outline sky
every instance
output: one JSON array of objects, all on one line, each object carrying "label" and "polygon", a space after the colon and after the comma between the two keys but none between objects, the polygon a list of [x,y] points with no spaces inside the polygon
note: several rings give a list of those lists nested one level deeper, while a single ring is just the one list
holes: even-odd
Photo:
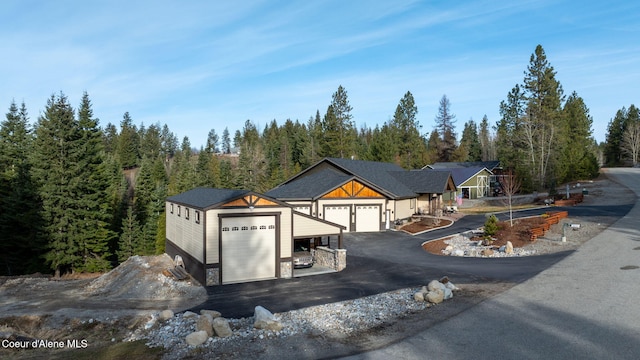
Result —
[{"label": "sky", "polygon": [[323,115],[339,85],[346,89],[356,126],[373,128],[389,120],[407,90],[413,94],[418,110],[417,119],[426,135],[433,130],[440,100],[446,94],[456,121],[458,135],[470,118],[479,123],[486,114],[492,126],[499,120],[499,105],[516,84],[522,84],[530,58],[540,43],[567,96],[575,91],[583,99],[593,118],[593,135],[599,143],[605,140],[607,125],[619,109],[640,102],[640,1],[411,1],[351,1],[245,0],[233,1],[63,1],[3,0],[0,4],[0,106],[6,114],[12,101],[25,102],[32,122],[36,122],[51,95],[64,93],[76,108],[84,91],[88,93],[100,125],[119,124],[127,111],[136,125],[165,124],[181,140],[187,135],[193,148],[204,146],[210,129],[221,135],[226,127],[232,136],[249,119],[261,130],[273,120],[281,124],[288,119],[305,122],[318,111]]}]

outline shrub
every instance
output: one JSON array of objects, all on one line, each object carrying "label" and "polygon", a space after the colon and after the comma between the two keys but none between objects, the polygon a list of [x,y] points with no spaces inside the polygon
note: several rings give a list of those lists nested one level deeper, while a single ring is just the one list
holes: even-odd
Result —
[{"label": "shrub", "polygon": [[494,215],[490,215],[485,222],[484,227],[484,233],[486,237],[490,237],[496,234],[498,230],[498,220],[496,216]]}]

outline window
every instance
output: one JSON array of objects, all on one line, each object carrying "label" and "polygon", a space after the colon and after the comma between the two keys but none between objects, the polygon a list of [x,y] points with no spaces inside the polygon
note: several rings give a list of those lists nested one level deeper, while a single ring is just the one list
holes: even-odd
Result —
[{"label": "window", "polygon": [[190,209],[189,208],[185,208],[185,219],[188,220],[189,220]]},{"label": "window", "polygon": [[267,229],[266,225],[261,225],[260,228],[260,230],[264,230]]},{"label": "window", "polygon": [[242,226],[242,228],[240,228],[244,231],[249,229],[248,226]]},{"label": "window", "polygon": [[174,205],[172,202],[170,205],[170,213],[173,214],[174,212]]},{"label": "window", "polygon": [[195,223],[199,224],[200,222],[200,211],[195,211]]},{"label": "window", "polygon": [[233,228],[232,226],[232,231],[237,231],[240,229],[236,226],[234,226]]},{"label": "window", "polygon": [[271,229],[275,229],[275,225],[269,225],[268,228]]},{"label": "window", "polygon": [[177,210],[177,216],[180,217],[181,215],[181,207],[182,206],[178,205]]},{"label": "window", "polygon": [[414,209],[416,204],[416,199],[414,198],[412,199],[410,199],[410,209]]},{"label": "window", "polygon": [[254,225],[253,227],[252,225],[250,229],[253,230],[257,230],[258,228],[258,227]]},{"label": "window", "polygon": [[224,232],[228,232],[230,230],[229,227],[222,227],[222,231]]}]

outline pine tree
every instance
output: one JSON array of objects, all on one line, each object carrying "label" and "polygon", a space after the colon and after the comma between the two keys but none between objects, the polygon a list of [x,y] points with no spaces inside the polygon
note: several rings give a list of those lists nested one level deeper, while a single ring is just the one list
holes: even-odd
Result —
[{"label": "pine tree", "polygon": [[417,118],[418,109],[415,103],[412,93],[407,91],[397,106],[389,127],[393,134],[393,139],[395,150],[399,159],[399,165],[407,169],[420,168],[424,166],[424,155],[426,152],[426,146],[420,132],[421,126]]},{"label": "pine tree", "polygon": [[121,263],[125,261],[130,257],[139,253],[142,248],[142,239],[141,228],[137,218],[134,213],[133,206],[129,206],[127,209],[126,216],[123,220],[122,229],[118,245],[118,252],[117,250],[118,261]]},{"label": "pine tree", "polygon": [[121,165],[126,169],[136,167],[139,163],[139,135],[136,126],[132,124],[132,120],[128,112],[125,113],[121,122],[121,127],[120,134],[118,138],[118,152]]},{"label": "pine tree", "polygon": [[79,243],[81,214],[78,213],[77,198],[81,192],[76,165],[79,149],[77,143],[80,135],[77,122],[74,117],[74,111],[62,93],[58,96],[52,95],[48,101],[46,109],[40,117],[37,124],[33,155],[33,165],[32,172],[39,187],[39,195],[42,200],[42,210],[41,214],[44,222],[43,232],[48,242],[48,251],[45,258],[57,275],[74,270],[74,266],[81,262]]},{"label": "pine tree", "polygon": [[352,156],[355,152],[354,146],[357,134],[352,119],[351,112],[352,108],[348,100],[347,91],[340,85],[338,89],[332,96],[332,101],[327,110],[322,126],[325,139],[322,147],[323,151],[323,156],[335,157],[339,157],[343,158]]},{"label": "pine tree", "polygon": [[45,245],[38,235],[42,222],[39,215],[39,200],[37,196],[37,190],[31,178],[28,155],[32,150],[33,137],[28,125],[28,115],[24,102],[19,109],[13,101],[4,121],[0,125],[0,233],[3,234],[0,243],[0,275],[14,275],[42,271],[46,271],[40,258],[45,250]]},{"label": "pine tree", "polygon": [[438,114],[435,119],[437,128],[440,138],[440,142],[438,150],[438,161],[444,162],[453,161],[453,154],[457,147],[456,141],[455,124],[455,115],[451,112],[449,99],[444,94],[439,104]]},{"label": "pine tree", "polygon": [[78,123],[79,137],[77,141],[78,155],[77,160],[74,165],[78,184],[78,191],[76,195],[78,220],[79,232],[79,248],[80,258],[74,268],[84,271],[93,272],[106,270],[110,268],[110,264],[108,260],[110,256],[109,243],[116,236],[109,228],[111,217],[111,210],[108,203],[104,201],[106,197],[109,184],[107,170],[104,161],[102,133],[98,125],[98,120],[94,118],[88,94],[84,92],[78,112]]},{"label": "pine tree", "polygon": [[460,146],[465,146],[467,155],[463,161],[474,162],[478,161],[482,161],[482,149],[478,133],[476,124],[471,118],[464,126],[460,143]]},{"label": "pine tree", "polygon": [[230,135],[229,131],[227,127],[223,130],[222,139],[222,152],[225,154],[230,154],[231,150],[231,142]]}]

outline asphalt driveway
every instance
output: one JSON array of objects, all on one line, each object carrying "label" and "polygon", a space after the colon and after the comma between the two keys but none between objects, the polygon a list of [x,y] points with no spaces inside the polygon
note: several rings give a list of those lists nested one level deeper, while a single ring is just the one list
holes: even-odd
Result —
[{"label": "asphalt driveway", "polygon": [[[314,276],[225,285],[207,288],[209,299],[192,310],[214,309],[223,313],[225,317],[235,318],[252,316],[255,306],[262,305],[275,313],[316,305],[347,300],[403,288],[420,286],[446,275],[460,283],[505,282],[521,283],[553,265],[571,253],[566,252],[530,257],[493,259],[444,257],[430,254],[421,250],[420,245],[425,241],[482,227],[485,220],[483,215],[465,216],[450,227],[415,236],[393,231],[370,233],[345,233],[345,246],[347,250],[347,268],[341,272]],[[603,207],[590,206],[568,208],[570,215],[583,216],[587,214],[623,217],[632,206]],[[539,214],[549,209],[542,208],[515,213],[519,217]],[[499,218],[506,219],[506,214],[499,214]]]}]

